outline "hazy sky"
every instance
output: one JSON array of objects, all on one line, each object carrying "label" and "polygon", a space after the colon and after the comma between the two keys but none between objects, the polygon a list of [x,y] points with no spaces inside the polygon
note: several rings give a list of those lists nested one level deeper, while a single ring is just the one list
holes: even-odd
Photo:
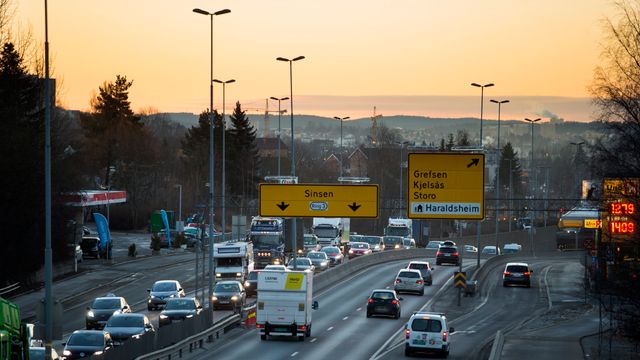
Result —
[{"label": "hazy sky", "polygon": [[[227,86],[227,109],[238,99],[245,108],[263,109],[267,96],[289,96],[289,65],[275,60],[279,56],[292,58],[302,54],[307,58],[293,64],[293,95],[304,96],[306,100],[294,105],[295,113],[359,117],[371,114],[374,106],[384,115],[405,114],[432,116],[479,116],[480,89],[470,86],[471,82],[497,84],[485,90],[485,112],[496,112],[488,98],[513,98],[513,106],[503,105],[503,118],[521,118],[546,109],[568,119],[577,116],[561,112],[544,102],[530,108],[515,103],[516,97],[549,96],[579,98],[576,106],[584,113],[594,68],[600,63],[601,44],[604,40],[602,19],[613,14],[612,2],[605,0],[321,0],[245,0],[241,1],[143,0],[49,0],[49,40],[56,77],[63,80],[61,102],[66,108],[88,110],[90,97],[104,81],[113,81],[118,73],[134,81],[130,96],[134,110],[151,107],[163,112],[201,112],[209,105],[210,41],[210,18],[191,12],[196,6],[212,12],[229,7],[231,13],[214,18],[214,78],[225,80],[233,78],[237,82]],[[16,23],[21,28],[31,27],[38,41],[44,41],[44,1],[16,0]],[[402,96],[413,96],[413,102],[421,96],[461,96],[459,107],[454,100],[448,107],[404,106]],[[222,86],[214,87],[214,108],[221,108]]]}]

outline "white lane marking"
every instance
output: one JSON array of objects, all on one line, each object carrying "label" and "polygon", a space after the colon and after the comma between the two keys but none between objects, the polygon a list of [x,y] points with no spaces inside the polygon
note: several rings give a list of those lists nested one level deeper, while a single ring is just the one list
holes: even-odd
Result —
[{"label": "white lane marking", "polygon": [[334,327],[332,326],[328,328],[327,331],[331,331]]},{"label": "white lane marking", "polygon": [[298,352],[295,352],[291,354],[291,357],[296,357],[294,356],[298,355]]},{"label": "white lane marking", "polygon": [[309,341],[312,343],[318,340],[316,339],[318,338],[313,338]]},{"label": "white lane marking", "polygon": [[550,294],[550,290],[547,277],[548,274],[550,269],[554,266],[552,265],[548,267],[547,266],[546,271],[544,277],[544,282],[546,289],[548,301],[548,309],[551,309],[552,307],[552,300]]},{"label": "white lane marking", "polygon": [[348,319],[348,316],[346,316],[342,319],[343,321]]},{"label": "white lane marking", "polygon": [[355,310],[357,311],[361,311],[362,308],[360,307]]}]

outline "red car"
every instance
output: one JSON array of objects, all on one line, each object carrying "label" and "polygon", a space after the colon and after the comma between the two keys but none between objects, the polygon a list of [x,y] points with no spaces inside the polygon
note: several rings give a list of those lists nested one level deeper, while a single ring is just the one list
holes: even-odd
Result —
[{"label": "red car", "polygon": [[350,258],[352,258],[360,256],[367,255],[372,253],[372,251],[369,244],[368,243],[360,242],[353,242],[349,244],[350,248],[348,252],[349,259]]}]

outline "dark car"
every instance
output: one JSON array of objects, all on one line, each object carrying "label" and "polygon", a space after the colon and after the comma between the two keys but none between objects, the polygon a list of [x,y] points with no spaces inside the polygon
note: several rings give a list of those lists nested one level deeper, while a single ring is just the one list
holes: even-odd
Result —
[{"label": "dark car", "polygon": [[100,329],[104,328],[107,322],[112,315],[120,313],[131,313],[131,308],[123,297],[108,296],[106,297],[97,297],[90,306],[86,308],[87,312],[85,317],[86,319],[86,329]]},{"label": "dark car", "polygon": [[179,282],[175,280],[161,280],[155,282],[152,288],[146,290],[149,292],[149,296],[147,304],[148,311],[153,310],[165,304],[167,299],[181,297],[185,297],[185,293]]},{"label": "dark car", "polygon": [[90,257],[98,259],[100,255],[99,246],[100,239],[96,236],[83,236],[80,242],[80,245],[84,258]]},{"label": "dark car", "polygon": [[259,271],[252,271],[248,274],[247,278],[244,283],[244,287],[246,294],[247,297],[258,295],[257,294],[258,275]]},{"label": "dark car", "polygon": [[64,346],[63,355],[63,359],[74,359],[87,358],[93,355],[100,355],[109,349],[113,347],[113,342],[109,333],[105,331],[97,330],[76,330],[71,334],[66,343],[61,344]]},{"label": "dark car", "polygon": [[401,315],[401,311],[400,302],[403,298],[399,298],[394,290],[378,289],[373,290],[368,300],[366,314],[367,318],[368,318],[374,315],[385,315],[394,317],[395,319],[399,319]]},{"label": "dark car", "polygon": [[513,285],[514,284],[519,285],[523,285],[527,287],[531,287],[531,275],[533,271],[527,263],[507,263],[504,270],[503,275],[503,286]]},{"label": "dark car", "polygon": [[138,313],[131,313],[127,314],[114,314],[108,321],[104,329],[104,331],[108,332],[113,340],[116,346],[129,339],[137,339],[148,332],[154,332],[155,330],[146,315]]},{"label": "dark car", "polygon": [[241,283],[237,281],[220,281],[214,286],[212,299],[214,310],[221,308],[228,308],[233,310],[239,313],[246,300],[246,293]]},{"label": "dark car", "polygon": [[383,237],[384,245],[384,250],[395,250],[402,249],[403,247],[403,237],[401,236],[385,236]]},{"label": "dark car", "polygon": [[458,249],[456,246],[440,246],[436,254],[436,265],[440,265],[444,263],[448,263],[456,265],[460,265],[460,259]]},{"label": "dark car", "polygon": [[166,306],[159,316],[159,326],[171,324],[174,321],[181,321],[188,318],[191,318],[199,314],[203,308],[197,299],[193,298],[175,298],[167,301]]},{"label": "dark car", "polygon": [[330,261],[326,253],[321,251],[312,251],[307,254],[307,256],[312,262],[315,267],[315,272],[320,272],[328,269],[329,267],[329,261]]}]

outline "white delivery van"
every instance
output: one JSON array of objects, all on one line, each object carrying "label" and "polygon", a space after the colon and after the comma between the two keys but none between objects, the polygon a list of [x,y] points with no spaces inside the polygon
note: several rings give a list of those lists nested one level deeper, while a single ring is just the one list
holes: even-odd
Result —
[{"label": "white delivery van", "polygon": [[299,271],[278,271],[262,270],[258,275],[258,291],[256,307],[256,325],[262,340],[266,340],[269,336],[295,336],[300,341],[304,341],[305,337],[311,336],[312,310],[317,309],[318,305],[312,298],[313,274],[309,272]]}]

